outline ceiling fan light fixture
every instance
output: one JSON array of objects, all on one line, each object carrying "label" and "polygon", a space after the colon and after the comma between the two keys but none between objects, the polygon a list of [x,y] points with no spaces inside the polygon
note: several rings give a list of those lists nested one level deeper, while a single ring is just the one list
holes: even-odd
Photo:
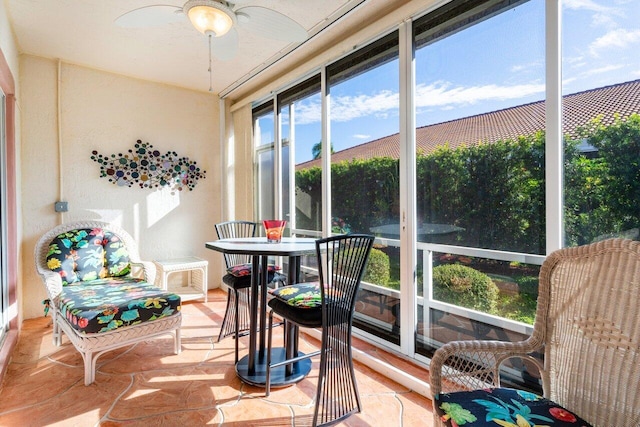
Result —
[{"label": "ceiling fan light fixture", "polygon": [[183,11],[189,18],[194,27],[200,32],[206,35],[211,35],[215,37],[219,37],[224,35],[230,30],[234,23],[234,14],[232,10],[223,4],[212,0],[189,0],[184,6]]}]

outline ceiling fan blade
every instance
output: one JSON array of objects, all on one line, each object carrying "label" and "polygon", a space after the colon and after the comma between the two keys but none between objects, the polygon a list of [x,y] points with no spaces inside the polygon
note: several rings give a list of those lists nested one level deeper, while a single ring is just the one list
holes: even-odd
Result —
[{"label": "ceiling fan blade", "polygon": [[145,28],[159,26],[184,20],[184,14],[181,7],[166,5],[150,5],[129,11],[115,19],[115,24],[120,27],[129,28]]},{"label": "ceiling fan blade", "polygon": [[217,59],[225,61],[232,59],[236,56],[238,49],[238,34],[236,29],[232,27],[224,36],[218,37],[211,37],[210,42],[211,40],[212,55]]},{"label": "ceiling fan blade", "polygon": [[301,25],[292,19],[274,10],[258,6],[247,6],[239,8],[235,11],[239,26],[253,32],[272,39],[294,42],[302,42],[308,38],[308,33]]}]

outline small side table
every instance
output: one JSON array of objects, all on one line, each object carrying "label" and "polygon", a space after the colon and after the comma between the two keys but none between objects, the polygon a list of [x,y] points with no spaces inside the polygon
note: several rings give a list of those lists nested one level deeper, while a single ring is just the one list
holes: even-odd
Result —
[{"label": "small side table", "polygon": [[[207,279],[208,261],[195,257],[176,258],[175,259],[159,260],[154,261],[157,268],[156,284],[165,290],[169,290],[180,295],[183,301],[198,299],[203,297],[206,304],[207,300]],[[170,274],[176,272],[188,272],[188,283],[182,286],[173,286],[169,288],[168,278]]]}]

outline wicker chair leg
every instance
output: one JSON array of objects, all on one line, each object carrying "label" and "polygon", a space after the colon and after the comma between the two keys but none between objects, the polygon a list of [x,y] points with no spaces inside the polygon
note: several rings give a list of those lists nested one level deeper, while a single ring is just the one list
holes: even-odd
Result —
[{"label": "wicker chair leg", "polygon": [[95,378],[95,373],[96,359],[98,358],[93,356],[92,352],[88,351],[81,354],[83,358],[84,364],[84,378],[85,378],[84,382],[85,386],[87,386],[94,382]]},{"label": "wicker chair leg", "polygon": [[175,330],[174,341],[174,353],[177,355],[181,353],[181,331],[179,328]]}]

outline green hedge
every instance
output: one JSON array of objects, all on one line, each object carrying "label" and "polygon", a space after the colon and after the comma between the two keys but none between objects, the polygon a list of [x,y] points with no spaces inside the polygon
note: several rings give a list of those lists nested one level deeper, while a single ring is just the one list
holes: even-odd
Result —
[{"label": "green hedge", "polygon": [[[450,224],[463,230],[444,236],[425,236],[426,241],[527,253],[545,253],[545,134],[540,133],[501,141],[451,148],[445,145],[428,154],[418,153],[416,166],[418,223]],[[618,233],[640,226],[640,161],[629,153],[640,153],[640,117],[636,114],[624,120],[605,127],[598,118],[582,130],[575,140],[566,139],[564,151],[565,163],[565,227],[568,245],[588,243],[607,233]],[[355,159],[332,164],[332,216],[339,217],[351,226],[351,231],[368,233],[372,227],[400,223],[399,200],[399,160],[382,157],[364,160]],[[313,212],[297,212],[297,226],[314,230],[322,203],[320,167],[296,170],[296,191],[299,196],[304,193]],[[585,139],[599,150],[596,155],[580,152],[579,145]]]},{"label": "green hedge", "polygon": [[368,263],[363,277],[363,281],[370,283],[376,284],[381,286],[388,287],[390,278],[390,261],[389,256],[379,249],[372,248],[369,257]]},{"label": "green hedge", "polygon": [[440,300],[452,304],[492,314],[496,314],[497,305],[499,290],[490,277],[483,273],[470,267],[458,264],[451,264],[438,266],[433,269],[433,293],[434,299]]}]

